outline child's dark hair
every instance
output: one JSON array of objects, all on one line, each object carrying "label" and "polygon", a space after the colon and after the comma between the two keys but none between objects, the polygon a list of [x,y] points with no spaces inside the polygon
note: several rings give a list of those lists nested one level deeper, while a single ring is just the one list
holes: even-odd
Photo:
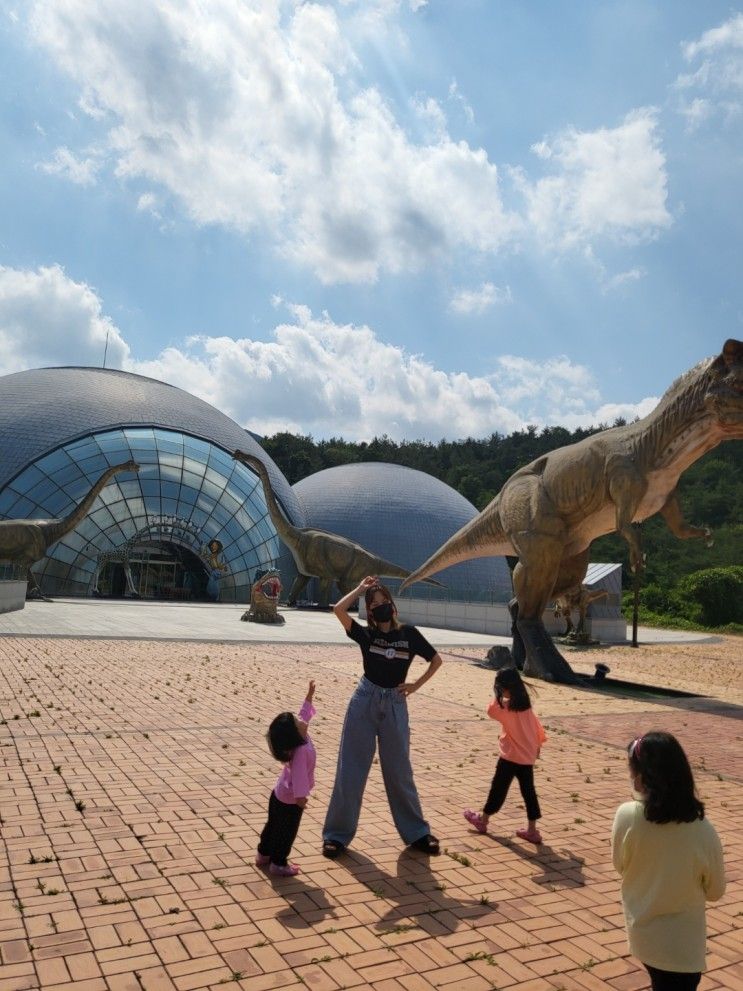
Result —
[{"label": "child's dark hair", "polygon": [[697,798],[692,771],[687,756],[677,739],[669,733],[661,731],[652,731],[637,738],[628,745],[628,757],[630,769],[634,775],[640,775],[645,809],[645,818],[653,823],[690,822],[704,818],[704,804]]},{"label": "child's dark hair", "polygon": [[284,763],[290,760],[293,752],[298,747],[306,743],[306,739],[301,735],[297,727],[293,712],[282,712],[271,722],[266,736],[270,751],[277,760]]},{"label": "child's dark hair", "polygon": [[503,701],[504,691],[509,691],[508,710],[513,711],[524,711],[531,708],[531,701],[526,687],[517,669],[509,667],[498,671],[495,677],[494,686],[495,697],[500,707],[505,708]]}]

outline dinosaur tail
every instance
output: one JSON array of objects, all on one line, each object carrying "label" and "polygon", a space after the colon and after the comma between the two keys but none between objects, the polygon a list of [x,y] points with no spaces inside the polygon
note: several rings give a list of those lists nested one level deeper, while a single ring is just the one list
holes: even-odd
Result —
[{"label": "dinosaur tail", "polygon": [[[385,560],[378,558],[373,563],[374,566],[371,569],[371,573],[385,577],[406,579],[412,574],[409,570]],[[446,588],[444,584],[432,578],[423,579],[426,584],[441,588]]]},{"label": "dinosaur tail", "polygon": [[425,562],[404,580],[400,588],[400,592],[415,582],[429,580],[429,576],[453,565],[478,557],[502,555],[514,552],[501,526],[498,511],[498,496],[485,510],[462,527]]}]

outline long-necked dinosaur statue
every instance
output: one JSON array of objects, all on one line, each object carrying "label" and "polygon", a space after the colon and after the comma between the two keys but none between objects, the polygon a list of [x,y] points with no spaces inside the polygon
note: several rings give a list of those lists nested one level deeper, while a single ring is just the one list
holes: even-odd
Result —
[{"label": "long-necked dinosaur statue", "polygon": [[85,517],[98,495],[115,474],[126,471],[135,472],[139,471],[139,465],[130,460],[124,463],[112,466],[105,470],[78,505],[65,518],[55,519],[21,519],[0,521],[0,560],[14,562],[26,567],[28,571],[29,590],[39,590],[30,570],[31,566],[45,556],[49,548],[67,533],[75,528]]},{"label": "long-necked dinosaur statue", "polygon": [[[255,471],[261,480],[270,517],[279,536],[293,556],[298,572],[289,594],[288,605],[295,605],[299,596],[313,576],[320,580],[320,602],[326,604],[329,599],[333,581],[337,584],[343,596],[353,590],[366,575],[405,578],[411,574],[409,570],[380,558],[348,538],[316,528],[296,527],[287,520],[277,503],[265,465],[256,457],[238,450],[232,456]],[[427,583],[440,586],[439,582],[426,578]]]},{"label": "long-necked dinosaur statue", "polygon": [[743,342],[728,339],[719,355],[704,360],[674,382],[651,413],[632,424],[611,428],[540,457],[511,476],[494,500],[476,517],[463,527],[403,582],[400,590],[451,565],[479,556],[512,555],[519,557],[513,575],[515,596],[514,657],[527,675],[571,684],[579,680],[547,634],[541,619],[547,603],[582,582],[587,570],[591,542],[598,536],[617,530],[628,543],[631,569],[642,569],[643,557],[637,528],[632,525],[660,512],[673,534],[682,539],[710,536],[709,531],[686,523],[675,492],[678,479],[689,466],[724,440],[743,439]]}]

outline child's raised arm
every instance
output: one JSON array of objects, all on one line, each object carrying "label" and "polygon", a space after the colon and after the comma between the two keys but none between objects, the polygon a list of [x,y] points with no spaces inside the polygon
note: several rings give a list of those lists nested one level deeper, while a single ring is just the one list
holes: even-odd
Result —
[{"label": "child's raised arm", "polygon": [[305,698],[305,702],[312,703],[315,691],[315,681],[310,679],[308,690]]}]

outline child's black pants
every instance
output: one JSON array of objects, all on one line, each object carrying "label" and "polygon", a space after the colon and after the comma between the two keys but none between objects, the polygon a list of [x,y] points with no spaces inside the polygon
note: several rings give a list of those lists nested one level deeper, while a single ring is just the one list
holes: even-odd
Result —
[{"label": "child's black pants", "polygon": [[526,806],[527,818],[531,821],[541,818],[541,812],[534,785],[533,774],[533,765],[518,764],[501,757],[498,760],[487,800],[482,811],[487,815],[492,815],[499,811],[506,799],[511,783],[515,777],[518,781],[520,790]]},{"label": "child's black pants", "polygon": [[272,790],[269,802],[268,819],[260,837],[257,849],[262,856],[269,856],[272,863],[283,866],[287,864],[290,851],[297,835],[303,811],[299,805],[285,803],[279,800]]}]

